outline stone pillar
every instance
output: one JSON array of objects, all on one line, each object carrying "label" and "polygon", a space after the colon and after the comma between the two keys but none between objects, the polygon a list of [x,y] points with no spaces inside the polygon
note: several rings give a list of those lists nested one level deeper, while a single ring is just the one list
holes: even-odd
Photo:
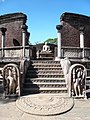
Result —
[{"label": "stone pillar", "polygon": [[25,25],[23,25],[21,26],[22,30],[22,43],[23,51],[22,56],[25,57],[25,48],[26,36],[27,26]]},{"label": "stone pillar", "polygon": [[83,59],[85,57],[84,52],[84,27],[80,27],[79,32],[80,30],[80,49],[81,47],[83,49],[82,54]]},{"label": "stone pillar", "polygon": [[4,53],[5,41],[5,33],[7,30],[7,29],[3,27],[1,28],[0,29],[2,33],[2,40],[1,45],[2,53],[2,57],[4,57]]},{"label": "stone pillar", "polygon": [[61,35],[62,25],[56,25],[57,33],[58,38],[58,42],[57,55],[56,60],[60,60],[61,54]]}]

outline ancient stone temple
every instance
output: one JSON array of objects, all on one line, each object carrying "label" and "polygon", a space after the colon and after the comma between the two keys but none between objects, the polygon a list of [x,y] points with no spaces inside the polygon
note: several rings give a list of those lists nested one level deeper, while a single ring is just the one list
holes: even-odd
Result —
[{"label": "ancient stone temple", "polygon": [[87,93],[87,89],[89,89],[89,85],[90,81],[89,82],[90,70],[90,58],[89,41],[90,21],[90,17],[89,17],[82,15],[70,13],[63,13],[60,18],[60,24],[56,26],[58,38],[58,44],[56,45],[48,43],[43,44],[45,43],[30,46],[29,43],[29,37],[30,33],[27,31],[27,27],[26,23],[27,17],[25,14],[21,13],[15,13],[11,14],[8,14],[0,16],[0,46],[1,44],[0,53],[0,63],[1,85],[1,91],[0,93],[5,97],[9,96],[10,98],[13,94],[16,96],[26,95],[36,93],[48,93],[46,94],[54,93],[61,94],[61,96],[76,97],[85,98],[89,97],[89,93]]},{"label": "ancient stone temple", "polygon": [[[28,119],[29,117],[31,120],[35,118],[36,120],[39,116],[43,117],[44,116],[43,120],[46,119],[52,119],[52,116],[58,115],[54,118],[56,120],[63,119],[67,120],[67,115],[66,117],[57,116],[66,113],[70,111],[74,106],[74,102],[77,103],[83,104],[82,101],[75,101],[75,100],[87,100],[89,106],[90,104],[87,98],[90,98],[90,40],[89,42],[90,34],[89,36],[90,28],[90,17],[83,15],[71,13],[63,13],[60,18],[60,24],[56,25],[57,33],[57,45],[48,43],[42,43],[34,45],[29,45],[29,36],[30,34],[27,29],[28,27],[26,24],[27,16],[22,13],[14,13],[12,14],[0,15],[0,109],[2,106],[4,110],[9,109],[15,113],[15,114],[12,116],[17,116],[18,113],[23,114],[21,119],[23,119],[23,116]],[[11,106],[7,106],[8,104],[4,106],[1,105],[1,101],[4,102],[11,101],[13,100],[17,102],[11,104],[15,107],[15,112]],[[75,120],[72,115],[71,116],[71,120]],[[84,101],[85,105],[87,101]],[[2,113],[2,109],[1,111],[0,113]],[[16,111],[20,111],[16,113]],[[1,120],[1,115],[0,118]]]}]

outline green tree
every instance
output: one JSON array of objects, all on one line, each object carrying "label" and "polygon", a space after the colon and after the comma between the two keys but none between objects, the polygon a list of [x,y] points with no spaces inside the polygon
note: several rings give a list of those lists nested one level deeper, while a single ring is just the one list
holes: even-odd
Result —
[{"label": "green tree", "polygon": [[50,38],[45,41],[45,42],[57,45],[57,38],[52,39],[54,38]]}]

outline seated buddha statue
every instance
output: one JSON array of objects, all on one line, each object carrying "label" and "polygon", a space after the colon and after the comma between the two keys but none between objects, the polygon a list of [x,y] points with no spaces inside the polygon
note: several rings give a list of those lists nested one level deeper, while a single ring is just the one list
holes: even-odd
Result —
[{"label": "seated buddha statue", "polygon": [[47,45],[47,43],[46,41],[44,46],[43,44],[43,47],[42,52],[51,52],[50,48],[51,47]]}]

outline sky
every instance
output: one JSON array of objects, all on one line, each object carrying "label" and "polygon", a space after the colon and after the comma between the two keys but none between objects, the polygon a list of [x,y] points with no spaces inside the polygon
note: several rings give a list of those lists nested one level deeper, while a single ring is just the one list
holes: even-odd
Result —
[{"label": "sky", "polygon": [[67,12],[81,14],[88,16],[90,16],[90,0],[0,0],[0,15],[8,14],[12,13],[21,12],[27,15],[27,23],[26,23],[28,27],[28,31],[30,32],[30,36],[29,40],[31,44],[42,43],[46,40],[50,38],[56,38],[57,36],[57,34],[56,25],[60,24],[60,16],[65,12]]}]

